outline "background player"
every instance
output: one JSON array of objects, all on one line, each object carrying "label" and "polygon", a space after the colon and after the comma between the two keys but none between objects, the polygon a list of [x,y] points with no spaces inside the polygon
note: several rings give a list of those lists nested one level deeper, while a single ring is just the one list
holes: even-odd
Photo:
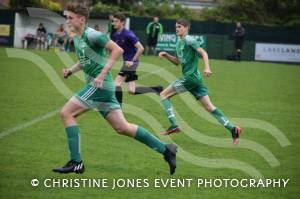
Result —
[{"label": "background player", "polygon": [[146,53],[144,54],[148,55],[149,51],[149,47],[152,51],[153,55],[156,55],[156,47],[158,39],[158,38],[163,32],[163,27],[161,23],[159,23],[159,19],[156,15],[153,19],[153,21],[148,24],[146,28],[147,38],[147,40]]},{"label": "background player", "polygon": [[240,61],[241,61],[241,53],[243,45],[245,33],[245,29],[244,28],[241,24],[241,22],[236,22],[236,26],[235,30],[233,34],[235,43],[235,60]]},{"label": "background player", "polygon": [[202,76],[198,69],[198,61],[199,59],[198,54],[202,55],[205,66],[204,69],[204,76],[209,77],[212,73],[209,64],[208,56],[205,50],[201,47],[199,42],[188,35],[188,31],[190,27],[190,23],[186,20],[182,19],[176,20],[176,33],[179,37],[176,46],[176,56],[173,56],[165,52],[160,52],[159,57],[165,58],[173,63],[173,64],[177,65],[181,64],[182,68],[183,77],[177,79],[169,86],[164,90],[160,94],[163,106],[167,114],[169,120],[171,124],[170,128],[166,131],[161,134],[168,135],[176,132],[180,132],[180,129],[177,124],[170,100],[171,97],[177,94],[182,92],[189,91],[195,98],[201,102],[205,109],[209,112],[227,129],[231,132],[233,139],[233,143],[237,145],[241,129],[230,122],[220,109],[215,107],[210,100],[208,90],[204,83],[203,84]]},{"label": "background player", "polygon": [[135,80],[139,79],[136,73],[136,70],[139,64],[139,56],[143,53],[144,49],[142,45],[137,37],[133,32],[129,30],[124,27],[126,18],[124,14],[118,13],[113,16],[113,23],[116,30],[115,34],[113,36],[113,40],[124,50],[123,59],[123,65],[115,80],[116,88],[116,95],[117,99],[120,104],[122,103],[122,97],[123,95],[121,86],[124,80],[127,84],[129,94],[135,95],[139,94],[150,93],[155,93],[159,94],[162,90],[162,86],[148,87],[136,87]]}]

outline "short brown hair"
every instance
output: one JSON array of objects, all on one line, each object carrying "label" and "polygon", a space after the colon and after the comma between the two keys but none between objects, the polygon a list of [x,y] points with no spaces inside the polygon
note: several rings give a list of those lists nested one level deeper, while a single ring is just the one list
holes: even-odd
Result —
[{"label": "short brown hair", "polygon": [[82,4],[78,3],[68,3],[67,6],[67,11],[69,11],[82,16],[86,17],[86,21],[89,17],[89,8],[86,6]]},{"label": "short brown hair", "polygon": [[126,16],[122,13],[117,13],[113,15],[113,17],[118,19],[122,22],[124,22],[126,20]]},{"label": "short brown hair", "polygon": [[176,20],[176,22],[177,23],[185,27],[191,28],[190,27],[190,22],[188,20],[184,19],[180,19]]}]

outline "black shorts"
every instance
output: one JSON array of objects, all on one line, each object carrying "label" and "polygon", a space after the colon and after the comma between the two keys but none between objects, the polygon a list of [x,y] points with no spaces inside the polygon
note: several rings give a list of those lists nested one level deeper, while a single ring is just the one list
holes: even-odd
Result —
[{"label": "black shorts", "polygon": [[122,67],[119,73],[117,74],[123,77],[127,77],[125,78],[125,82],[129,82],[133,81],[138,80],[138,75],[136,74],[136,70],[139,64],[139,62],[134,62],[134,64],[130,67],[125,66],[125,62],[124,62]]},{"label": "black shorts", "polygon": [[148,46],[152,47],[156,47],[158,38],[157,37],[153,37],[155,38],[149,36],[147,42]]},{"label": "black shorts", "polygon": [[235,48],[238,49],[242,49],[243,45],[243,39],[236,39],[235,42]]}]

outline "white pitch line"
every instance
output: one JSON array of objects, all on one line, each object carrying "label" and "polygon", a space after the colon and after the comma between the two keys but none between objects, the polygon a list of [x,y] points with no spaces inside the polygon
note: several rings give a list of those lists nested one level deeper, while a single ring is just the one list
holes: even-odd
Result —
[{"label": "white pitch line", "polygon": [[57,114],[60,110],[61,109],[53,111],[41,116],[39,116],[30,121],[24,123],[7,130],[1,132],[0,135],[0,139],[2,139],[7,136],[17,131],[28,127],[38,122],[49,118]]}]

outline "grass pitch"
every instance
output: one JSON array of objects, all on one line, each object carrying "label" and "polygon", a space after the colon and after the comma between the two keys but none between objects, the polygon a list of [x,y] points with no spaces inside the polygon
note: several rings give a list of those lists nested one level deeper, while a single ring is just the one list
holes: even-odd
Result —
[{"label": "grass pitch", "polygon": [[[82,175],[57,175],[50,170],[65,163],[68,159],[67,140],[59,115],[59,110],[71,95],[84,85],[80,76],[64,80],[61,76],[61,70],[66,61],[75,60],[74,54],[67,55],[67,59],[62,59],[62,53],[35,51],[28,51],[0,48],[0,71],[1,77],[0,118],[0,192],[1,198],[136,198],[288,198],[299,198],[300,163],[299,159],[300,145],[300,66],[296,65],[254,62],[235,62],[216,60],[211,60],[210,64],[213,71],[213,76],[204,80],[209,89],[212,101],[230,118],[241,125],[243,129],[239,147],[232,147],[229,133],[221,126],[213,123],[214,119],[206,113],[200,105],[187,93],[171,98],[183,132],[179,134],[172,135],[171,139],[180,146],[177,171],[173,177],[168,174],[168,166],[160,155],[132,139],[117,135],[113,130],[97,112],[91,111],[79,117],[78,122],[81,129],[81,142],[82,156],[86,166],[86,172]],[[168,121],[157,96],[153,94],[134,96],[124,95],[124,111],[128,121],[142,125],[149,129],[164,141],[169,142],[171,138],[159,136],[158,131],[168,127]],[[140,79],[136,82],[141,85],[153,86],[159,84],[166,86],[176,77],[181,76],[181,69],[172,65],[166,61],[152,56],[142,56],[139,71]],[[195,181],[200,178],[213,179],[248,179],[260,176],[267,178],[282,179],[291,179],[285,188],[240,188],[227,187],[213,188],[197,187]],[[54,187],[48,188],[43,185],[45,179],[57,179],[108,179],[108,188],[96,188],[82,187],[78,188]],[[112,180],[121,179],[145,179],[149,181],[149,187],[111,189]],[[162,179],[166,180],[171,178],[180,179],[193,179],[192,187],[154,187],[153,179]],[[31,179],[38,179],[41,184],[36,187],[31,186]],[[117,64],[113,73],[115,77],[121,64]],[[36,63],[46,63],[51,67],[41,66]]]}]

